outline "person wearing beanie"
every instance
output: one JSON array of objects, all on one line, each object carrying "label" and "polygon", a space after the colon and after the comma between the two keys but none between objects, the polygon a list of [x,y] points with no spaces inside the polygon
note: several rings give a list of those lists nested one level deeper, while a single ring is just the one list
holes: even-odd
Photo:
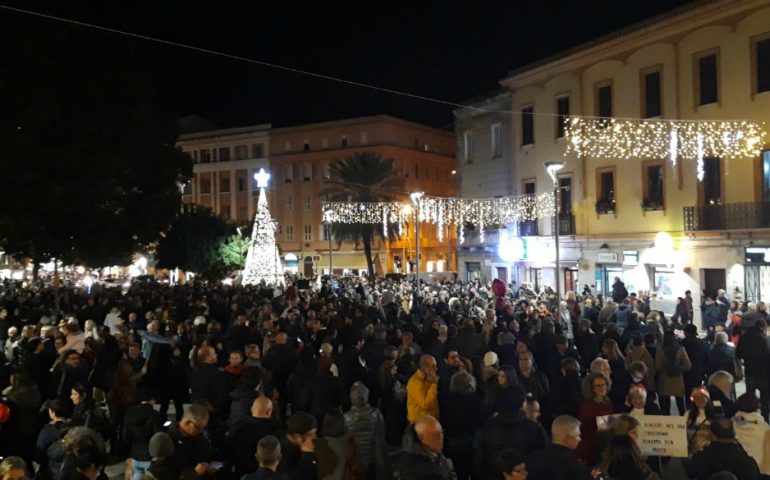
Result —
[{"label": "person wearing beanie", "polygon": [[267,435],[258,441],[255,456],[259,464],[259,468],[254,472],[241,477],[241,480],[268,480],[282,478],[276,471],[279,464],[282,458],[281,444],[278,438],[272,435]]},{"label": "person wearing beanie", "polygon": [[483,480],[497,479],[497,471],[495,467],[495,461],[498,455],[507,448],[513,448],[522,453],[527,455],[546,446],[546,436],[542,427],[537,423],[533,422],[527,418],[523,410],[526,394],[524,388],[518,384],[512,384],[503,390],[498,400],[498,406],[496,414],[486,420],[479,432],[478,436],[475,463],[475,469],[479,478]]},{"label": "person wearing beanie", "polygon": [[737,413],[732,419],[737,441],[757,463],[761,474],[765,476],[770,476],[770,426],[759,413],[759,401],[752,393],[745,393],[738,398],[736,402]]},{"label": "person wearing beanie", "polygon": [[709,446],[694,454],[686,465],[686,473],[688,477],[698,480],[707,480],[712,475],[719,472],[727,471],[735,475],[740,480],[759,480],[760,474],[757,463],[741,446],[736,440],[733,423],[727,418],[718,414],[711,422],[710,429],[712,438]]},{"label": "person wearing beanie", "polygon": [[181,472],[176,463],[171,461],[174,451],[174,441],[166,432],[156,432],[150,439],[147,448],[152,459],[149,467],[145,473],[143,479],[146,480],[175,480],[179,479]]},{"label": "person wearing beanie", "polygon": [[313,415],[303,412],[297,412],[289,417],[286,421],[286,444],[277,470],[293,479],[302,480],[314,480],[318,478],[317,460],[315,452],[315,442],[317,438],[317,421]]},{"label": "person wearing beanie", "polygon": [[364,471],[377,472],[377,478],[383,478],[387,469],[387,448],[385,442],[385,428],[384,417],[378,408],[372,407],[369,403],[369,389],[361,382],[356,382],[351,387],[350,395],[351,407],[349,411],[344,414],[345,423],[348,433],[355,438],[357,449],[358,461]]}]

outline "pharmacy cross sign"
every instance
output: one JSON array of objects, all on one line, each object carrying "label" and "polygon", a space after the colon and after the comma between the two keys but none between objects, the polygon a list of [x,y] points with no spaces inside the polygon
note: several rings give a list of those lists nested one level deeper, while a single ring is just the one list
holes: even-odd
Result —
[{"label": "pharmacy cross sign", "polygon": [[259,172],[253,175],[257,183],[257,188],[266,188],[271,175],[265,172],[264,168],[260,168]]}]

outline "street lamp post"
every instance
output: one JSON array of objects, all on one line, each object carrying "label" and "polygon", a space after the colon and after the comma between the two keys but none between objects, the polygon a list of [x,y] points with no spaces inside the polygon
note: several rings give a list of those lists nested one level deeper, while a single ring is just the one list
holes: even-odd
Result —
[{"label": "street lamp post", "polygon": [[415,273],[416,290],[419,291],[420,284],[419,283],[420,259],[420,237],[419,233],[420,223],[420,211],[421,213],[420,200],[424,196],[424,192],[412,192],[410,195],[411,200],[415,205],[415,232],[416,250]]},{"label": "street lamp post", "polygon": [[560,225],[559,224],[559,191],[558,178],[555,174],[564,167],[564,162],[546,162],[544,165],[548,174],[553,182],[554,210],[554,231],[555,253],[555,278],[557,302],[561,302],[560,259],[559,234]]},{"label": "street lamp post", "polygon": [[332,256],[332,210],[326,210],[325,215],[326,213],[327,233],[329,245],[329,281],[331,285],[333,271]]}]

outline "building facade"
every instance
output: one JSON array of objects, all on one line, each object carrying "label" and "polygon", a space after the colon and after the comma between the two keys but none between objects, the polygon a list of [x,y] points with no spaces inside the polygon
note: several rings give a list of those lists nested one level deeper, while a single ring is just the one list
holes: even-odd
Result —
[{"label": "building facade", "polygon": [[[467,102],[467,107],[454,110],[457,153],[458,196],[463,199],[484,198],[516,195],[519,191],[513,154],[512,115],[506,111],[510,109],[511,97],[509,90],[501,90],[478,99]],[[461,279],[467,280],[498,278],[506,282],[515,280],[515,274],[506,258],[501,258],[501,239],[504,246],[506,238],[516,235],[516,225],[503,225],[496,229],[488,229],[482,244],[479,232],[467,228],[463,244],[458,244],[458,273]]]},{"label": "building facade", "polygon": [[[209,195],[215,199],[222,193],[203,194],[203,186],[216,185],[216,178],[233,177],[233,184],[240,188],[239,179],[263,168],[271,173],[270,187],[267,191],[270,212],[279,225],[277,242],[287,268],[308,275],[328,272],[330,251],[332,258],[332,268],[336,274],[356,274],[367,268],[362,245],[354,245],[331,238],[329,227],[322,222],[322,192],[327,188],[331,165],[335,160],[348,157],[358,152],[370,152],[393,159],[396,171],[404,177],[403,202],[408,202],[407,192],[424,191],[426,195],[454,196],[454,136],[450,133],[393,117],[381,115],[278,128],[247,127],[249,137],[231,138],[219,131],[213,136],[212,131],[180,137],[180,147],[196,160],[191,187],[185,191],[184,201],[208,206],[239,224],[246,225],[253,220],[257,198],[257,190],[253,180],[247,184],[246,203],[232,202],[227,209],[210,202]],[[385,242],[376,239],[372,249],[377,273],[405,272],[410,260],[414,260],[416,247],[412,228],[407,228],[403,237],[397,241]],[[444,242],[439,242],[433,227],[424,224],[420,230],[421,270],[454,270],[456,264],[455,235],[445,235]],[[234,149],[242,145],[252,145],[262,143],[261,157],[250,158],[244,165],[230,166],[234,160]],[[217,160],[202,164],[206,149],[218,152]],[[229,160],[223,162],[221,150],[230,148]],[[238,128],[234,135],[243,135]]]},{"label": "building facade", "polygon": [[551,161],[567,162],[558,175],[562,205],[559,221],[561,235],[561,265],[554,265],[553,218],[539,220],[535,231],[522,231],[525,241],[524,253],[515,264],[517,278],[540,286],[560,281],[563,291],[580,289],[587,284],[606,294],[615,275],[625,280],[629,291],[655,291],[659,297],[672,301],[689,289],[699,303],[701,290],[713,296],[719,288],[752,300],[770,300],[770,257],[763,254],[770,241],[770,144],[756,158],[705,158],[703,181],[697,179],[695,158],[680,158],[674,167],[668,160],[578,157],[565,154],[566,146],[562,120],[570,115],[601,117],[728,120],[733,119],[770,120],[770,1],[738,0],[691,5],[511,73],[501,84],[510,91],[513,114],[512,139],[516,161],[516,179],[523,193],[547,192],[554,187],[542,164]]}]

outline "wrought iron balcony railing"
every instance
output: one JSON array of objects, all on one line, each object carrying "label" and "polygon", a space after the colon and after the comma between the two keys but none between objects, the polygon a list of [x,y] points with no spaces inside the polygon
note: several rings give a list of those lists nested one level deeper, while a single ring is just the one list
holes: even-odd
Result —
[{"label": "wrought iron balcony railing", "polygon": [[699,206],[683,207],[684,231],[723,230],[750,229],[759,228],[770,228],[770,202],[746,202],[742,203],[719,204]]},{"label": "wrought iron balcony railing", "polygon": [[[575,226],[575,219],[574,215],[570,214],[561,214],[558,216],[559,232],[560,235],[576,235]],[[556,219],[552,218],[551,223],[551,231],[554,232],[554,223]]]}]

